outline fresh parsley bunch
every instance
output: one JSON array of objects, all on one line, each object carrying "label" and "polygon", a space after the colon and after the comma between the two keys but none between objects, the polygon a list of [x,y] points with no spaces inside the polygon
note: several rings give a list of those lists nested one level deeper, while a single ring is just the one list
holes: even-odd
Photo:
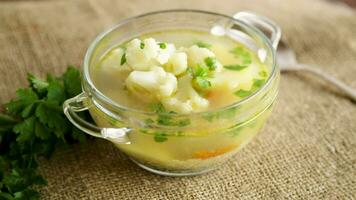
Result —
[{"label": "fresh parsley bunch", "polygon": [[[0,200],[4,199],[9,200],[16,199],[39,199],[39,193],[32,187],[35,185],[42,185],[46,184],[46,180],[37,172],[38,163],[37,161],[40,156],[49,157],[53,152],[57,146],[61,146],[78,141],[85,141],[85,135],[79,130],[71,125],[63,113],[62,105],[65,100],[74,96],[81,92],[81,80],[80,73],[75,67],[69,66],[66,72],[60,77],[55,77],[48,74],[46,80],[42,80],[29,74],[28,79],[30,86],[27,88],[21,88],[16,91],[16,98],[5,104],[5,113],[0,115]],[[88,114],[82,117],[88,117]]]}]

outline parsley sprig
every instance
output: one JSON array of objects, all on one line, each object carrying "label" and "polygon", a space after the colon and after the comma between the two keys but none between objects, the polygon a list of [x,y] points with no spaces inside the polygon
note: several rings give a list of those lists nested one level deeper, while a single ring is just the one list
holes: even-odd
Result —
[{"label": "parsley sprig", "polygon": [[[146,119],[145,123],[147,127],[151,127],[153,125],[168,126],[179,127],[183,127],[187,126],[191,124],[191,122],[189,118],[179,119],[174,119],[171,115],[176,113],[172,111],[167,111],[162,104],[163,103],[152,103],[148,105],[148,109],[153,112],[157,113],[158,116],[157,116],[155,120],[150,118]],[[153,140],[160,143],[168,140],[168,136],[169,135],[164,132],[153,132],[154,136]],[[146,133],[148,133],[148,131],[144,130],[142,130]]]},{"label": "parsley sprig", "polygon": [[46,80],[42,80],[30,74],[28,75],[29,87],[16,90],[16,98],[5,104],[5,113],[0,114],[0,199],[6,199],[10,200],[17,199],[39,199],[39,193],[32,187],[36,185],[45,185],[46,181],[37,171],[38,164],[37,159],[40,157],[48,157],[52,154],[56,147],[66,145],[78,141],[85,141],[85,137],[83,133],[70,124],[70,123],[64,115],[62,109],[62,104],[65,99],[75,96],[81,92],[81,81],[79,71],[73,67],[69,67],[65,73],[59,77],[55,77],[49,74]]},{"label": "parsley sprig", "polygon": [[244,65],[240,65],[236,64],[237,65],[226,65],[223,67],[230,70],[239,71],[240,71],[248,67]]},{"label": "parsley sprig", "polygon": [[248,65],[252,63],[252,58],[249,52],[242,47],[237,47],[230,50],[230,54],[231,53],[237,58],[241,60],[241,65]]},{"label": "parsley sprig", "polygon": [[158,43],[159,47],[162,49],[166,49],[167,46],[166,43]]},{"label": "parsley sprig", "polygon": [[251,95],[261,87],[262,87],[266,80],[264,79],[253,79],[253,83],[250,89],[251,90],[247,90],[241,89],[235,92],[234,91],[234,95],[235,95],[242,98],[246,97]]},{"label": "parsley sprig", "polygon": [[161,143],[166,141],[168,140],[167,135],[167,134],[163,132],[159,132],[155,134],[154,137],[155,142]]},{"label": "parsley sprig", "polygon": [[141,42],[140,45],[140,49],[144,49],[145,45],[145,43]]},{"label": "parsley sprig", "polygon": [[209,48],[207,49],[211,48],[212,45],[203,41],[197,41],[196,44],[198,47],[203,48]]},{"label": "parsley sprig", "polygon": [[126,59],[126,52],[124,53],[123,54],[120,61],[120,65],[121,65],[125,64],[127,60]]},{"label": "parsley sprig", "polygon": [[[175,126],[182,127],[190,125],[190,120],[189,118],[177,120],[173,119],[174,118],[170,115],[172,114],[176,114],[176,112],[172,111],[167,111],[162,104],[163,103],[152,103],[148,105],[149,110],[158,114],[158,116],[156,120],[157,125]],[[150,125],[154,123],[155,121],[151,119],[145,119],[146,125]]]},{"label": "parsley sprig", "polygon": [[193,86],[195,86],[199,89],[206,89],[210,87],[211,87],[211,82],[206,78],[209,78],[209,72],[210,70],[208,66],[199,64],[195,67],[193,68],[188,66],[187,71],[193,78]]},{"label": "parsley sprig", "polygon": [[241,63],[240,64],[226,65],[223,67],[226,69],[236,71],[240,71],[248,67],[252,62],[252,58],[249,52],[242,47],[237,47],[230,50],[230,53],[234,55],[234,57],[239,59]]},{"label": "parsley sprig", "polygon": [[212,71],[216,69],[218,64],[217,65],[217,61],[215,57],[207,57],[204,59],[205,65],[210,69],[208,70]]}]

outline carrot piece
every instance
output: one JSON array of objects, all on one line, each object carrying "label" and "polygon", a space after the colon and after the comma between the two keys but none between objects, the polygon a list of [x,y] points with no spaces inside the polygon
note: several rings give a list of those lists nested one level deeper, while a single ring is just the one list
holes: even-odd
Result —
[{"label": "carrot piece", "polygon": [[236,147],[235,145],[231,145],[229,146],[223,147],[215,149],[216,150],[206,151],[199,151],[194,153],[193,157],[199,159],[206,159],[220,155],[228,152],[232,150]]}]

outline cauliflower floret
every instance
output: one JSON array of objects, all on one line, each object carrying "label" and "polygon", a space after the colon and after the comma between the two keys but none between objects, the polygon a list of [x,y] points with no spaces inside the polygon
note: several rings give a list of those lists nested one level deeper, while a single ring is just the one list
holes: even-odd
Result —
[{"label": "cauliflower floret", "polygon": [[120,48],[114,50],[109,52],[105,57],[100,64],[101,67],[106,70],[111,71],[113,70],[118,71],[129,71],[132,69],[125,63],[124,63],[121,65],[122,56],[124,55],[124,50]]},{"label": "cauliflower floret", "polygon": [[192,78],[188,75],[184,75],[184,76],[178,79],[178,88],[177,92],[174,96],[167,98],[162,99],[161,101],[164,106],[167,110],[174,111],[180,113],[189,113],[193,111],[200,111],[207,108],[209,105],[209,101],[198,94],[192,86],[191,84]]},{"label": "cauliflower floret", "polygon": [[179,53],[175,53],[169,58],[168,62],[164,65],[165,70],[174,74],[175,75],[179,75],[185,72],[188,66],[187,61],[187,57],[186,53],[182,52],[177,52]]},{"label": "cauliflower floret", "polygon": [[168,61],[171,56],[175,51],[176,49],[174,45],[172,44],[165,43],[165,48],[160,48],[158,52],[157,58],[156,58],[159,64],[160,63],[162,65],[168,62]]},{"label": "cauliflower floret", "polygon": [[194,45],[189,48],[186,48],[185,50],[188,56],[188,65],[191,66],[195,66],[198,64],[204,63],[204,59],[207,57],[215,57],[215,55],[213,52],[206,48],[201,48],[196,45]]},{"label": "cauliflower floret", "polygon": [[142,98],[144,100],[150,100],[150,101],[154,100],[168,97],[172,95],[177,89],[177,81],[176,77],[172,74],[164,71],[162,67],[152,67],[150,71],[135,71],[131,72],[126,80],[126,85],[129,90],[135,95]]},{"label": "cauliflower floret", "polygon": [[188,56],[188,65],[192,67],[194,67],[198,65],[198,64],[202,64],[207,65],[206,59],[214,59],[214,70],[212,71],[219,72],[222,70],[222,66],[221,63],[216,60],[216,57],[214,53],[210,50],[206,48],[199,47],[196,45],[191,46],[191,47],[183,49],[187,54]]},{"label": "cauliflower floret", "polygon": [[154,59],[158,56],[159,47],[156,42],[154,38],[149,38],[142,41],[138,39],[134,39],[130,41],[127,45],[126,54],[126,58],[127,62],[133,70],[146,71],[150,69],[150,67],[156,64],[156,60]]}]

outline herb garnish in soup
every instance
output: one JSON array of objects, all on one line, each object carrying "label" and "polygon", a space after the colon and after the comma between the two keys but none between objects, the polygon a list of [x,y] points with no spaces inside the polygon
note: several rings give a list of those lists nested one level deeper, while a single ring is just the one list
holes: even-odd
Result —
[{"label": "herb garnish in soup", "polygon": [[227,106],[248,96],[262,86],[268,75],[266,68],[252,52],[243,45],[225,36],[218,37],[204,32],[183,30],[150,33],[128,41],[113,49],[106,54],[94,70],[93,77],[96,86],[101,92],[121,105],[139,110],[152,111],[152,106],[159,104],[165,111],[185,114],[210,110]]},{"label": "herb garnish in soup", "polygon": [[[244,112],[242,107],[225,110],[212,115],[208,112],[202,117],[193,122],[189,117],[176,119],[168,114],[191,114],[225,107],[248,97],[264,84],[269,74],[265,65],[261,63],[256,54],[242,44],[227,36],[216,36],[209,33],[189,30],[170,30],[145,34],[122,43],[105,54],[91,72],[95,86],[105,95],[119,104],[128,108],[157,113],[151,118],[141,119],[144,125],[129,133],[130,144],[114,143],[122,150],[136,160],[147,165],[164,170],[190,170],[206,168],[228,157],[244,145],[255,135],[265,122],[268,112],[261,112],[259,116],[245,123],[232,124],[232,118],[236,112]],[[102,127],[108,126],[102,118],[103,114],[92,108],[91,113],[97,123]],[[122,127],[123,123],[115,121],[111,125]],[[162,126],[174,127],[166,130],[158,128]],[[256,101],[256,107],[265,108]],[[245,115],[255,115],[253,112]]]}]

